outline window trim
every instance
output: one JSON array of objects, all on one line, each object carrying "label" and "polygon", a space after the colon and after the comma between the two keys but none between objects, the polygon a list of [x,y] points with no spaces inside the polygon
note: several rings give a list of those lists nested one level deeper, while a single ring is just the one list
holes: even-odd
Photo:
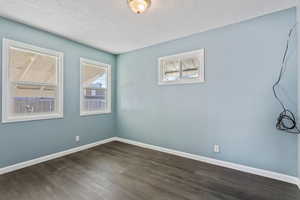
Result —
[{"label": "window trim", "polygon": [[[158,58],[158,85],[174,85],[191,84],[204,83],[205,81],[205,75],[206,57],[206,49],[204,48],[200,49],[187,52],[171,55]],[[204,73],[201,73],[199,79],[193,79],[189,80],[187,79],[183,79],[172,81],[163,81],[162,71],[161,66],[161,61],[167,59],[176,58],[181,59],[181,57],[192,54],[196,54],[198,53],[203,53],[204,61],[202,66],[200,66],[200,70]],[[182,73],[181,70],[180,73]]]},{"label": "window trim", "polygon": [[[49,49],[39,47],[29,44],[4,38],[3,37],[2,56],[2,123],[19,122],[52,119],[58,119],[64,117],[63,109],[64,111],[63,104],[63,85],[64,79],[63,81],[64,59],[64,53]],[[32,52],[50,55],[50,56],[54,56],[58,58],[58,64],[56,72],[57,74],[57,87],[59,91],[57,100],[58,106],[58,113],[41,114],[24,116],[9,116],[8,110],[9,96],[10,98],[9,92],[10,92],[9,88],[10,84],[9,75],[9,47],[19,48],[23,50],[27,50]]]},{"label": "window trim", "polygon": [[[111,65],[106,63],[99,62],[94,60],[83,58],[81,56],[80,61],[80,116],[100,115],[107,114],[111,114],[112,112],[111,104],[112,96],[111,86],[112,82],[111,79],[112,81]],[[82,70],[84,66],[83,64],[90,64],[94,65],[98,67],[107,67],[107,74],[108,72],[107,79],[107,109],[104,111],[85,111],[81,108],[83,108],[83,90],[82,83],[83,77]]]}]

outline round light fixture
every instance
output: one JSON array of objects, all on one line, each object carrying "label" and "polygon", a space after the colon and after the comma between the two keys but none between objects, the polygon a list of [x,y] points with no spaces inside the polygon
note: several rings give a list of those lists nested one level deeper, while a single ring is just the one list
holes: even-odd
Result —
[{"label": "round light fixture", "polygon": [[151,0],[128,0],[128,4],[131,9],[134,13],[140,14],[144,12],[149,8],[151,4]]}]

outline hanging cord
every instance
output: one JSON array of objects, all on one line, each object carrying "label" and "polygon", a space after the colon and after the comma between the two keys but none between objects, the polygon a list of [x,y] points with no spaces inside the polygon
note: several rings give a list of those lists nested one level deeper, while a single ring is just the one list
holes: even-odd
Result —
[{"label": "hanging cord", "polygon": [[273,92],[276,99],[280,104],[283,110],[280,114],[277,119],[276,126],[277,129],[283,131],[290,133],[296,134],[300,134],[300,130],[297,126],[297,122],[295,116],[292,111],[291,111],[287,108],[285,106],[281,100],[278,96],[276,90],[279,87],[281,79],[285,72],[287,67],[287,57],[291,40],[292,34],[296,28],[296,23],[290,30],[288,36],[287,42],[282,61],[281,68],[278,79],[277,80],[274,84],[273,87]]}]

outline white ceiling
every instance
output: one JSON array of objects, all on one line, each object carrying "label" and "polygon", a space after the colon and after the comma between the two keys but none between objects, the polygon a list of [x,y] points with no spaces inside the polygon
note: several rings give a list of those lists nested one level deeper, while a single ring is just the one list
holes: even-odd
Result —
[{"label": "white ceiling", "polygon": [[188,0],[152,0],[152,5],[150,9],[147,13],[140,15],[135,14],[130,11],[127,5],[127,0],[88,0],[84,1],[78,0],[0,0],[0,15],[17,21],[22,22],[88,45],[100,49],[117,54],[126,52],[186,36],[211,29],[238,22],[276,11],[292,7],[296,5],[296,0]]}]

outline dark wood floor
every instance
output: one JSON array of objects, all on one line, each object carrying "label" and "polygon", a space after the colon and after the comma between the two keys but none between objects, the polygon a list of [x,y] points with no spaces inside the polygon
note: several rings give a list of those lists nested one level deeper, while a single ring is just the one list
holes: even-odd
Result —
[{"label": "dark wood floor", "polygon": [[0,176],[0,199],[3,200],[296,200],[300,199],[300,195],[296,186],[282,182],[277,181],[208,164],[134,146],[118,142],[113,142],[101,146],[27,168],[8,174]]}]

